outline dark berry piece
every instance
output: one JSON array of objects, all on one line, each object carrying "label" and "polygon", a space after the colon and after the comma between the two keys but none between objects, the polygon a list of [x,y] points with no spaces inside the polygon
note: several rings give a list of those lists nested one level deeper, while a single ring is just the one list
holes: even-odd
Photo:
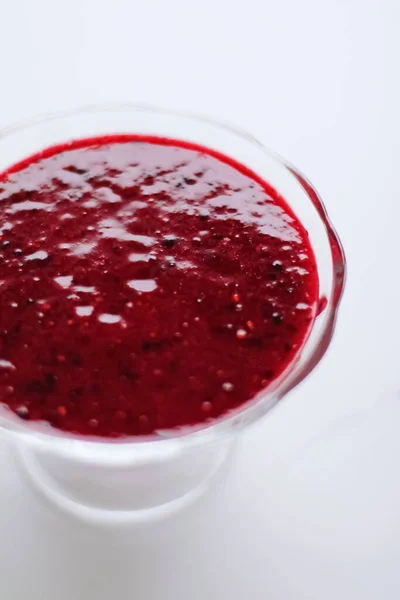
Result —
[{"label": "dark berry piece", "polygon": [[178,239],[176,236],[172,235],[168,235],[163,238],[161,244],[162,242],[163,247],[170,249],[174,247],[176,244],[178,240]]}]

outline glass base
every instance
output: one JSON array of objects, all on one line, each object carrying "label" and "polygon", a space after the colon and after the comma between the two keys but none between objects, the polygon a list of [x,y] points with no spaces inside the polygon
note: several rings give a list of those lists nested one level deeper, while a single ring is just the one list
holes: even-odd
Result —
[{"label": "glass base", "polygon": [[32,485],[53,505],[63,512],[86,522],[98,524],[142,524],[159,521],[179,512],[200,498],[218,477],[232,452],[232,439],[209,449],[201,448],[201,453],[179,456],[156,469],[153,465],[140,466],[132,465],[124,470],[112,468],[104,469],[90,468],[90,473],[77,469],[77,465],[61,465],[57,462],[55,470],[45,455],[41,456],[29,448],[17,446],[17,455],[24,474]]}]

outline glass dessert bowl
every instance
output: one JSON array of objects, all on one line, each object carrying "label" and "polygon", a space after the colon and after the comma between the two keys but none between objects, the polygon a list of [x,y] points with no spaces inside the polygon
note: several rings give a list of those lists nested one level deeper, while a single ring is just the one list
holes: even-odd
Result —
[{"label": "glass dessert bowl", "polygon": [[[177,141],[176,145],[196,153],[204,149],[208,162],[222,157],[244,175],[250,174],[250,181],[258,179],[285,201],[307,237],[318,274],[319,294],[309,327],[300,341],[298,349],[266,387],[262,384],[246,402],[241,401],[207,419],[186,419],[182,427],[147,427],[148,418],[137,414],[135,436],[109,438],[91,431],[89,438],[80,427],[52,427],[39,420],[25,420],[29,409],[23,404],[12,411],[4,403],[1,408],[0,425],[16,446],[26,472],[43,493],[62,508],[82,518],[115,522],[154,520],[177,510],[200,495],[224,461],[238,432],[263,415],[310,372],[322,357],[331,339],[343,286],[345,266],[341,246],[315,190],[296,169],[268,151],[252,137],[207,119],[148,107],[120,105],[88,108],[36,119],[0,133],[0,172],[16,173],[33,163],[25,158],[34,155],[39,161],[53,155],[44,149],[58,147],[60,152],[86,145],[78,140],[114,140],[129,135],[138,136],[145,141]],[[140,278],[129,282],[139,294],[152,291],[161,280]],[[35,261],[47,258],[47,253],[37,247],[27,256],[24,248],[17,248],[13,255],[25,254],[30,269]],[[56,424],[69,419],[68,408],[62,405],[57,407],[54,417]],[[253,321],[246,320],[247,330],[235,327],[238,339],[252,335]],[[124,233],[126,240],[148,244],[151,237]],[[250,188],[241,189],[236,176],[230,194],[252,193]],[[69,178],[82,177],[81,168],[67,168],[67,192]],[[102,236],[108,238],[115,225],[102,221]],[[175,238],[164,236],[161,245],[171,253]],[[234,386],[230,381],[223,381],[223,394],[229,395]],[[58,375],[46,373],[48,387],[53,387]],[[190,264],[181,257],[163,256],[164,260]],[[115,322],[109,311],[100,315],[104,322]],[[89,428],[97,430],[98,418],[89,418]],[[190,177],[183,177],[188,187],[196,183],[192,172]],[[241,309],[238,293],[230,291],[237,308]],[[44,208],[28,200],[22,208]],[[80,318],[90,315],[87,307],[80,307]],[[207,401],[201,405],[208,413],[213,403]],[[188,169],[183,159],[176,169]],[[109,189],[104,201],[113,203]],[[20,209],[14,203],[11,207],[11,215]],[[91,209],[95,204],[91,198],[86,204]],[[186,252],[187,258],[196,258],[195,253]],[[193,243],[201,245],[202,239],[195,237]],[[281,269],[280,261],[274,260],[274,267]],[[202,165],[212,172],[214,164]],[[146,206],[144,201],[136,203],[136,208]],[[64,363],[65,357],[58,354],[59,362]],[[148,385],[151,393],[153,381],[149,378]],[[19,382],[17,377],[12,383],[18,388]],[[165,222],[169,221],[168,212],[164,212]],[[271,319],[281,319],[273,312]],[[18,214],[14,224],[20,225]],[[218,188],[217,182],[207,184]],[[239,228],[236,239],[243,234]],[[65,286],[65,276],[59,284]],[[69,148],[68,140],[75,141]],[[10,187],[15,191],[15,180]],[[62,364],[60,373],[66,373]],[[253,266],[250,259],[248,270]]]}]

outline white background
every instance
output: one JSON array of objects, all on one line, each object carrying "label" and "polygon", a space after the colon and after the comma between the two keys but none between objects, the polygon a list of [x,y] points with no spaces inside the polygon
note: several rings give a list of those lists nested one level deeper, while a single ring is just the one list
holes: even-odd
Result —
[{"label": "white background", "polygon": [[399,42],[400,3],[395,0],[113,0],[0,0],[0,126],[39,112],[110,100],[142,101],[205,113],[241,125],[298,166],[316,185],[344,242],[349,264],[348,282],[336,336],[327,356],[315,373],[263,421],[244,434],[230,478],[187,512],[153,529],[99,529],[68,520],[41,502],[19,478],[4,446],[0,446],[0,596],[2,600],[119,600],[249,600],[398,600],[400,593],[400,397],[386,395],[399,385],[400,265],[399,233],[400,203],[398,180],[400,119]]}]

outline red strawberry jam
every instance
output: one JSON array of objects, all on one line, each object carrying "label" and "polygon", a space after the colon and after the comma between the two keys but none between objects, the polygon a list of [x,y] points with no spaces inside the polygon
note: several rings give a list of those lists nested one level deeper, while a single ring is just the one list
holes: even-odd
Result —
[{"label": "red strawberry jam", "polygon": [[247,402],[270,383],[291,363],[307,337],[315,314],[318,295],[318,280],[315,260],[306,231],[277,192],[248,169],[211,150],[179,141],[153,137],[117,135],[80,141],[49,149],[9,169],[0,179],[0,401],[25,420],[44,421],[63,430],[90,436],[114,437],[149,434],[158,430],[209,421]]}]

